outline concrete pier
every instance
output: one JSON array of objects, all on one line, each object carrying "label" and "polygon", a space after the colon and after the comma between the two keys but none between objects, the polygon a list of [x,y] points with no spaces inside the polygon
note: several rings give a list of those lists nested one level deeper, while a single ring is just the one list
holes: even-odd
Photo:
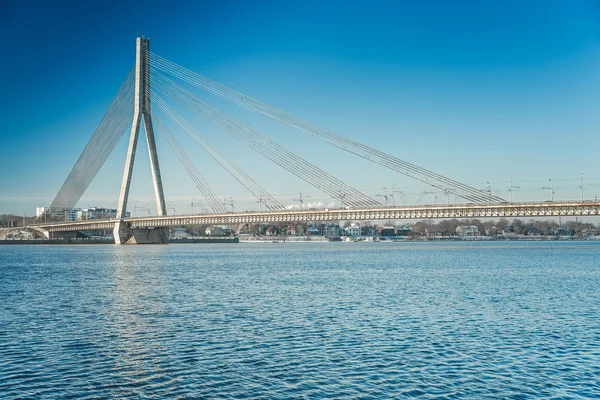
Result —
[{"label": "concrete pier", "polygon": [[115,244],[168,244],[168,228],[156,228],[152,227],[146,228],[130,228],[127,223],[122,221],[116,224],[113,233]]},{"label": "concrete pier", "polygon": [[[146,135],[154,189],[156,199],[158,216],[166,216],[166,206],[153,128],[150,104],[150,87],[149,40],[142,37],[136,39],[135,91],[134,100],[134,114],[123,178],[117,210],[117,219],[123,218],[126,211],[140,128],[143,121]],[[119,244],[132,243],[166,243],[158,232],[151,233],[146,229],[139,232],[133,231],[125,234],[122,222],[117,222],[114,228],[115,243]]]}]

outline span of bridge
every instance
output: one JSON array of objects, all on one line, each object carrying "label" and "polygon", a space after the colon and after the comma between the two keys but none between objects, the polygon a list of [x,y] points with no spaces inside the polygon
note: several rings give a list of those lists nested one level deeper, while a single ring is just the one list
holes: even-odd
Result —
[{"label": "span of bridge", "polygon": [[570,202],[510,203],[481,205],[473,204],[410,206],[355,209],[331,209],[297,210],[259,212],[251,211],[241,212],[186,215],[138,217],[119,219],[101,219],[85,221],[51,223],[31,226],[49,237],[50,233],[60,233],[93,230],[101,230],[112,229],[116,223],[122,221],[129,229],[146,230],[175,226],[185,226],[215,224],[264,223],[289,222],[328,222],[341,221],[388,220],[459,218],[486,218],[549,217],[568,216],[575,217],[596,216],[600,215],[600,201],[568,201]]},{"label": "span of bridge", "polygon": [[[255,223],[304,221],[320,222],[350,220],[390,220],[436,218],[546,217],[559,216],[595,216],[599,214],[599,202],[577,202],[512,203],[487,191],[472,187],[306,121],[214,81],[151,52],[149,39],[140,36],[136,41],[135,64],[121,86],[101,121],[51,204],[51,209],[72,210],[125,133],[129,130],[129,141],[115,219],[110,219],[44,224],[31,226],[48,236],[95,230],[112,230],[116,244],[167,243],[168,226]],[[189,88],[202,90],[363,159],[413,179],[438,191],[463,199],[467,204],[422,206],[385,207],[378,201],[328,173],[240,121],[209,104]],[[170,105],[169,101],[206,120],[233,138],[329,197],[340,200],[343,206],[339,209],[298,209],[288,210],[233,161],[220,151]],[[156,145],[154,122],[183,166],[212,212],[195,215],[168,216]],[[221,167],[246,189],[267,212],[228,212],[199,170],[172,133],[170,125],[190,137]],[[142,125],[145,131],[158,216],[126,218],[128,200],[139,135]]]}]

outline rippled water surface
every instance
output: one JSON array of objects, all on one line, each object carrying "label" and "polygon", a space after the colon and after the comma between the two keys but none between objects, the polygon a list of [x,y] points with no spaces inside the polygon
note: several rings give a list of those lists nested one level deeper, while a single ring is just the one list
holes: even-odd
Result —
[{"label": "rippled water surface", "polygon": [[592,243],[378,243],[269,243],[265,244],[134,246],[0,246],[0,398],[333,398],[600,398],[600,245]]}]

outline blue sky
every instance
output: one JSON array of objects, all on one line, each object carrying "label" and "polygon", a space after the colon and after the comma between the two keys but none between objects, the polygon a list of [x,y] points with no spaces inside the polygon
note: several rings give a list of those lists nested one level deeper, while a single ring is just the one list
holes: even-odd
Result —
[{"label": "blue sky", "polygon": [[[514,200],[547,200],[551,195],[540,188],[553,179],[557,199],[579,199],[579,176],[584,173],[584,197],[600,196],[598,161],[600,116],[600,1],[489,1],[360,2],[286,1],[153,2],[122,4],[116,1],[93,6],[87,2],[6,1],[0,3],[0,104],[3,125],[0,131],[0,213],[33,214],[36,206],[52,201],[134,61],[136,36],[144,30],[155,53],[217,81],[312,122],[426,168],[483,189],[490,183],[494,193],[506,198],[509,177],[521,189],[514,192]],[[323,143],[205,94],[203,97],[356,188],[375,196],[393,185],[398,188],[397,203],[433,203],[433,197],[422,184],[342,152]],[[334,201],[204,123],[196,120],[199,129],[284,204],[292,204],[300,189],[315,202],[329,203]],[[157,138],[167,200],[177,213],[190,212],[190,201],[201,197],[161,136]],[[111,206],[117,199],[127,143],[122,140],[78,205]],[[177,136],[219,196],[233,197],[239,210],[258,206],[236,182],[214,166],[209,157],[179,132]],[[148,162],[141,140],[134,175],[130,206],[153,204]]]}]

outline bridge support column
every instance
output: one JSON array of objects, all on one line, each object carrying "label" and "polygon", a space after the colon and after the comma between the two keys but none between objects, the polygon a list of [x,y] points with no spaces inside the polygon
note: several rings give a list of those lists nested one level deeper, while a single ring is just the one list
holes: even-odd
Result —
[{"label": "bridge support column", "polygon": [[63,232],[53,232],[51,236],[47,238],[52,239],[75,239],[79,236],[77,231],[65,231]]},{"label": "bridge support column", "polygon": [[77,239],[79,231],[72,231],[52,232],[46,229],[40,228],[30,228],[45,237],[44,238],[48,240],[59,239]]},{"label": "bridge support column", "polygon": [[157,205],[157,215],[162,216],[167,215],[163,188],[151,115],[150,90],[149,39],[141,38],[136,39],[135,91],[134,104],[134,113],[126,161],[118,205],[117,206],[117,218],[125,217],[127,208],[128,197],[129,193],[140,128],[143,121],[145,129],[154,188]]},{"label": "bridge support column", "polygon": [[122,244],[168,244],[168,228],[131,228],[124,221],[116,222],[113,232],[113,235],[115,240],[115,244],[121,245]]},{"label": "bridge support column", "polygon": [[49,230],[37,227],[30,228],[39,234],[43,235],[45,239],[51,239],[52,235],[50,231]]}]

